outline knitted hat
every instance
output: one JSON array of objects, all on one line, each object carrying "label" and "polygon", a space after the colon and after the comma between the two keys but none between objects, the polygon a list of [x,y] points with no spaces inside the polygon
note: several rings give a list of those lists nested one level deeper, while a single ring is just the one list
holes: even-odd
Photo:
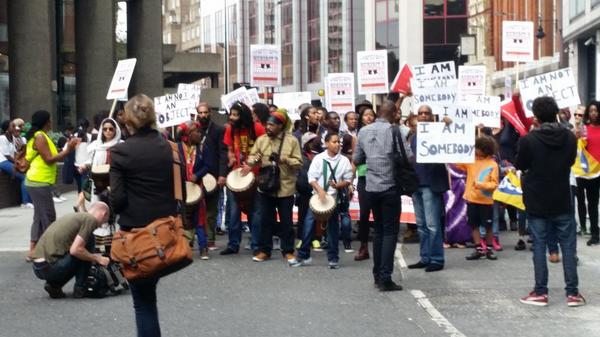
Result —
[{"label": "knitted hat", "polygon": [[280,108],[273,112],[272,112],[267,122],[269,122],[283,126],[283,130],[287,130],[291,125],[291,122],[286,109],[282,108]]}]

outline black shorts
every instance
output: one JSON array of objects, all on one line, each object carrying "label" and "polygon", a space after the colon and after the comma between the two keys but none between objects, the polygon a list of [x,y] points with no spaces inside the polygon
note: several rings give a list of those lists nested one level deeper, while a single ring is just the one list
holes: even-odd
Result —
[{"label": "black shorts", "polygon": [[493,205],[487,205],[472,203],[467,203],[467,221],[470,226],[475,227],[480,227],[478,226],[487,227],[491,227],[493,222]]}]

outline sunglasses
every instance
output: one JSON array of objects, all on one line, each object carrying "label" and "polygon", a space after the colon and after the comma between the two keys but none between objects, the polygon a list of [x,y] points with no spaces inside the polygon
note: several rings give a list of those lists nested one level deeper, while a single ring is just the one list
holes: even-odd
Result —
[{"label": "sunglasses", "polygon": [[421,115],[428,115],[431,113],[428,111],[418,111],[418,113],[416,114]]},{"label": "sunglasses", "polygon": [[113,131],[116,129],[112,128],[108,127],[110,128],[103,128],[103,131]]},{"label": "sunglasses", "polygon": [[582,117],[585,115],[581,114],[574,114],[575,117]]}]

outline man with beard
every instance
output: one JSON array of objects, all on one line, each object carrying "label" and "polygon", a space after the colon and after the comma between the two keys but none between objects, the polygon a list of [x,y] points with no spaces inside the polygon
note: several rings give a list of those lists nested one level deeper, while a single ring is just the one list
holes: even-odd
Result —
[{"label": "man with beard", "polygon": [[[226,128],[223,140],[224,144],[228,146],[228,165],[232,170],[243,166],[248,161],[250,152],[253,148],[258,137],[264,134],[265,130],[261,124],[253,121],[250,108],[241,102],[236,102],[230,108],[230,123]],[[229,255],[238,253],[242,237],[241,214],[241,208],[231,190],[227,189],[227,201],[230,212],[229,238],[228,247],[219,253],[221,255]],[[251,232],[251,248],[255,253],[258,248],[260,219],[260,205],[245,205],[254,210],[248,215],[249,225]],[[259,172],[257,169],[253,171],[255,175]]]},{"label": "man with beard", "polygon": [[281,250],[284,258],[289,265],[295,264],[293,224],[292,216],[298,171],[302,166],[302,158],[299,144],[297,140],[289,131],[291,122],[285,109],[280,109],[272,113],[267,122],[267,134],[259,137],[252,149],[248,160],[243,167],[242,174],[246,174],[251,171],[253,167],[257,167],[270,169],[275,164],[279,171],[279,183],[274,190],[268,191],[263,190],[263,186],[259,183],[257,201],[261,210],[261,223],[259,247],[259,253],[252,258],[258,263],[270,259],[273,246],[272,236],[275,231],[276,211],[279,215],[279,234],[281,242]]},{"label": "man with beard", "polygon": [[[211,121],[211,112],[208,103],[204,102],[200,102],[196,108],[198,120],[201,124],[201,140],[199,144],[199,148],[205,163],[208,167],[208,172],[216,178],[219,191],[225,184],[228,171],[227,162],[227,146],[223,143],[225,128]],[[215,240],[215,230],[217,218],[219,195],[217,192],[205,196],[208,244],[208,249],[212,250],[216,249]]]}]

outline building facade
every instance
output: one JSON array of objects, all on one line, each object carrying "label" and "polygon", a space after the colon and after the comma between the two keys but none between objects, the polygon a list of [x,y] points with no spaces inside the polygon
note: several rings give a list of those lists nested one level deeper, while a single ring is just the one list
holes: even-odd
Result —
[{"label": "building facade", "polygon": [[519,77],[522,78],[560,69],[561,47],[561,37],[560,30],[562,18],[561,0],[525,0],[521,1],[505,0],[470,0],[468,8],[469,14],[469,33],[475,36],[476,42],[475,55],[470,55],[468,59],[470,65],[486,65],[488,77],[486,82],[488,87],[487,92],[491,94],[509,94],[515,86],[517,74],[517,69],[514,62],[502,62],[502,21],[533,21],[536,38],[534,45],[534,62],[519,65]]},{"label": "building facade", "polygon": [[578,84],[580,96],[583,104],[587,104],[592,100],[600,100],[600,0],[570,0],[563,2],[563,13],[562,17],[563,25],[563,50],[569,65],[573,70]]}]

